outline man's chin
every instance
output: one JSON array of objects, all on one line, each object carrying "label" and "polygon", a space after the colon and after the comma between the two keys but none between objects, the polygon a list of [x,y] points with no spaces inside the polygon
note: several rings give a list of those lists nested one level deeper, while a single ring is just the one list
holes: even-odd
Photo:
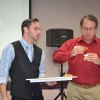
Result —
[{"label": "man's chin", "polygon": [[32,41],[37,42],[39,41],[38,37],[36,40],[36,38]]}]

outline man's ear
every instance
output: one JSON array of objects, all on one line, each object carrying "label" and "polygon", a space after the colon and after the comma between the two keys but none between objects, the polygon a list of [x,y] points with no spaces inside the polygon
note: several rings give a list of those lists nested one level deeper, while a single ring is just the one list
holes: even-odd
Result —
[{"label": "man's ear", "polygon": [[28,32],[28,28],[26,27],[22,28],[24,29],[24,32]]}]

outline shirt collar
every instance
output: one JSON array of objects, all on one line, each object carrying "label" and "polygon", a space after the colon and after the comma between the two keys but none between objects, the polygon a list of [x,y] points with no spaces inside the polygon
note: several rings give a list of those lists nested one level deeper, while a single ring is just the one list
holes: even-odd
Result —
[{"label": "shirt collar", "polygon": [[[81,42],[85,42],[82,37],[83,36],[79,37],[78,42],[78,43]],[[93,41],[91,42],[95,42],[98,43],[98,41],[99,43],[98,38],[95,37]]]},{"label": "shirt collar", "polygon": [[33,45],[34,44],[30,44],[26,41],[24,41],[26,40],[22,38],[20,41],[22,44],[23,45],[26,47],[28,46],[32,47]]}]

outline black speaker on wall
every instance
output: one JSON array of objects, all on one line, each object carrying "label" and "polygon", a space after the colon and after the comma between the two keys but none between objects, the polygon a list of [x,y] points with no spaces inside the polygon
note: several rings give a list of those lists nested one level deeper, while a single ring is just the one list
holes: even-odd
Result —
[{"label": "black speaker on wall", "polygon": [[46,46],[51,47],[60,47],[62,43],[63,43],[68,40],[73,38],[73,30],[69,29],[61,29],[63,28],[59,29],[58,28],[56,29],[48,29],[46,32]]}]

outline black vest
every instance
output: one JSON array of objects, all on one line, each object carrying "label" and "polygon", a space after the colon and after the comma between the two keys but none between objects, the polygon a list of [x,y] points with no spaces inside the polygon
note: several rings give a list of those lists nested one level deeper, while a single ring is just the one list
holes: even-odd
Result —
[{"label": "black vest", "polygon": [[13,42],[12,44],[14,48],[15,52],[15,56],[14,60],[11,65],[10,71],[11,83],[11,94],[12,96],[21,97],[27,99],[31,98],[32,94],[37,95],[41,94],[42,92],[41,87],[39,83],[33,83],[35,84],[28,82],[30,81],[26,81],[27,78],[38,78],[39,76],[39,67],[41,58],[42,50],[34,44],[33,46],[34,48],[34,57],[32,62],[30,62],[26,53],[24,50],[24,49],[19,41],[15,41],[17,42]]}]

